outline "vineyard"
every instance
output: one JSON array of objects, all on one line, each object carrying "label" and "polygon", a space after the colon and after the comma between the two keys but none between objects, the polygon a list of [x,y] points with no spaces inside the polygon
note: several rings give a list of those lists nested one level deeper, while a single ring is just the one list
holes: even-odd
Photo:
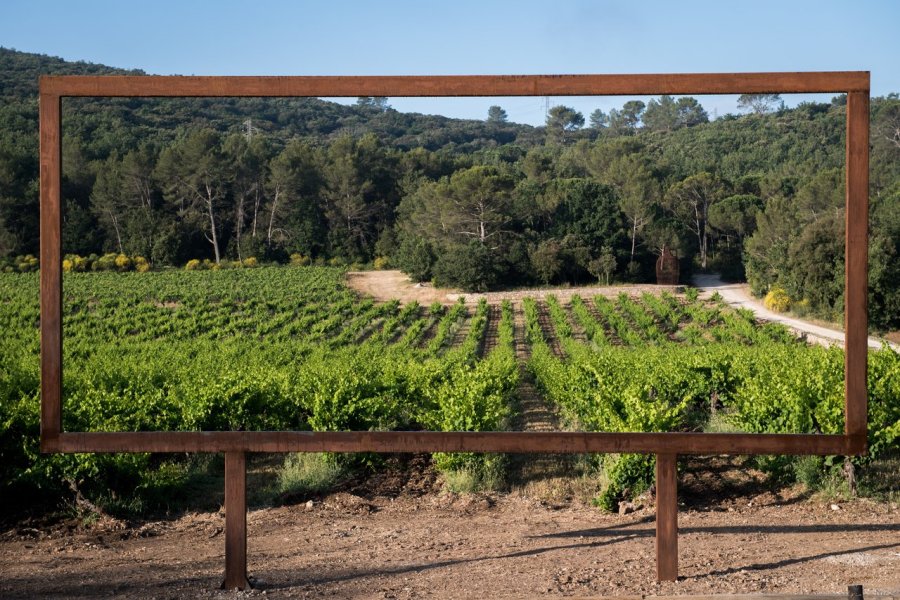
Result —
[{"label": "vineyard", "polygon": [[[344,271],[320,266],[212,271],[170,271],[143,273],[66,273],[64,283],[64,429],[90,431],[206,430],[400,430],[483,431],[511,429],[518,409],[518,391],[528,377],[565,428],[592,431],[702,431],[712,429],[754,432],[839,433],[843,428],[843,354],[840,349],[809,346],[779,325],[757,323],[750,312],[728,308],[720,299],[701,300],[691,288],[683,296],[667,293],[573,298],[565,305],[555,297],[496,305],[486,303],[421,306],[361,298],[343,285]],[[39,455],[38,450],[39,394],[38,275],[0,274],[0,428],[0,484],[6,497],[61,496],[73,482],[87,495],[137,496],[184,484],[183,458],[148,455]],[[900,433],[900,357],[887,348],[870,354],[870,458],[896,452]],[[607,482],[596,500],[606,509],[651,482],[652,457],[616,456],[601,459]],[[443,472],[495,470],[495,458],[472,455],[435,455],[434,464]],[[342,457],[357,469],[379,469],[376,457]]]}]

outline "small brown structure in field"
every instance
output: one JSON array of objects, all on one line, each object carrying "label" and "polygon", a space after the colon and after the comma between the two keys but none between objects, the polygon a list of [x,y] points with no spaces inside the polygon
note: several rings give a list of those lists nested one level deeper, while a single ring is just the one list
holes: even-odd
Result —
[{"label": "small brown structure in field", "polygon": [[657,284],[664,285],[677,285],[679,278],[679,265],[677,256],[673,253],[664,244],[661,254],[656,263],[656,274]]}]

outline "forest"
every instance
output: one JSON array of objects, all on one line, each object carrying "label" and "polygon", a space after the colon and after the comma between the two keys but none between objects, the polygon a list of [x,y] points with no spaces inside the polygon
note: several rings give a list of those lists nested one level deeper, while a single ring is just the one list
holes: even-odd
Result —
[{"label": "forest", "polygon": [[[156,269],[182,267],[192,260],[218,269],[247,260],[401,268],[417,280],[472,290],[538,284],[652,280],[654,263],[664,245],[679,255],[683,280],[694,270],[715,271],[730,279],[748,281],[756,294],[783,287],[796,311],[838,321],[842,313],[845,97],[787,108],[778,96],[741,96],[734,113],[711,119],[697,98],[664,96],[647,101],[625,100],[620,109],[584,115],[564,105],[551,107],[541,128],[511,123],[502,107],[493,105],[481,121],[397,112],[386,98],[359,98],[353,107],[316,99],[66,99],[63,104],[63,251],[86,260],[70,262],[75,270],[95,268],[103,255],[124,255]],[[0,270],[33,270],[38,247],[38,141],[37,83],[39,74],[143,74],[0,48]],[[900,97],[892,94],[871,100],[869,320],[876,329],[900,329]]]}]

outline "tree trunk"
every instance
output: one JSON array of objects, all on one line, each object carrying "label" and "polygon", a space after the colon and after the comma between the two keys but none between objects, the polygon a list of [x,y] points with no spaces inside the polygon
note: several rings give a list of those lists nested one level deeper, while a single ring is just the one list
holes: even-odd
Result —
[{"label": "tree trunk", "polygon": [[112,221],[116,236],[119,252],[120,254],[124,254],[120,231],[119,229],[117,217],[110,211],[109,212]]},{"label": "tree trunk", "polygon": [[242,235],[244,212],[243,208],[244,206],[244,195],[240,193],[237,209],[235,229],[238,261],[243,261],[242,254],[241,239]]},{"label": "tree trunk", "polygon": [[[258,216],[261,200],[260,189],[257,183],[256,190],[254,208],[252,223],[252,232],[251,237],[255,238],[257,231],[257,222]],[[271,229],[271,223],[270,226]]]},{"label": "tree trunk", "polygon": [[700,246],[701,266],[702,270],[707,268],[707,251],[708,237],[704,231],[700,237]]},{"label": "tree trunk", "polygon": [[280,193],[278,188],[276,188],[273,200],[269,221],[267,235],[267,246],[271,247],[274,221],[275,216]]},{"label": "tree trunk", "polygon": [[206,202],[208,210],[208,214],[210,219],[211,233],[211,237],[209,240],[213,246],[216,264],[220,264],[221,260],[219,249],[216,226],[213,209],[213,195],[208,183],[205,188],[207,193]]},{"label": "tree trunk", "polygon": [[630,262],[634,262],[634,258],[636,242],[637,218],[633,219],[632,238],[631,249]]}]

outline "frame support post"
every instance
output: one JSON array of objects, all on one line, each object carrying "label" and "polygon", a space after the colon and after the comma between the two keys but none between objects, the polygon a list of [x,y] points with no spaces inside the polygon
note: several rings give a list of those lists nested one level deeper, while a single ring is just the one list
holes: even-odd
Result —
[{"label": "frame support post", "polygon": [[246,520],[246,453],[238,451],[225,452],[225,576],[222,588],[227,590],[236,589],[242,590],[249,589],[251,585],[247,577],[247,543]]},{"label": "frame support post", "polygon": [[845,323],[845,435],[849,437],[851,454],[860,454],[866,452],[867,440],[867,302],[868,284],[867,273],[869,166],[869,92],[850,91],[847,96],[846,177]]},{"label": "frame support post", "polygon": [[662,581],[676,581],[678,574],[677,487],[676,472],[677,454],[656,454],[656,540],[657,580]]},{"label": "frame support post", "polygon": [[61,196],[61,100],[59,96],[45,93],[42,89],[40,96],[40,318],[41,344],[41,452],[59,452],[59,438],[62,427],[61,407],[62,397],[62,288],[61,233],[62,219]]}]

